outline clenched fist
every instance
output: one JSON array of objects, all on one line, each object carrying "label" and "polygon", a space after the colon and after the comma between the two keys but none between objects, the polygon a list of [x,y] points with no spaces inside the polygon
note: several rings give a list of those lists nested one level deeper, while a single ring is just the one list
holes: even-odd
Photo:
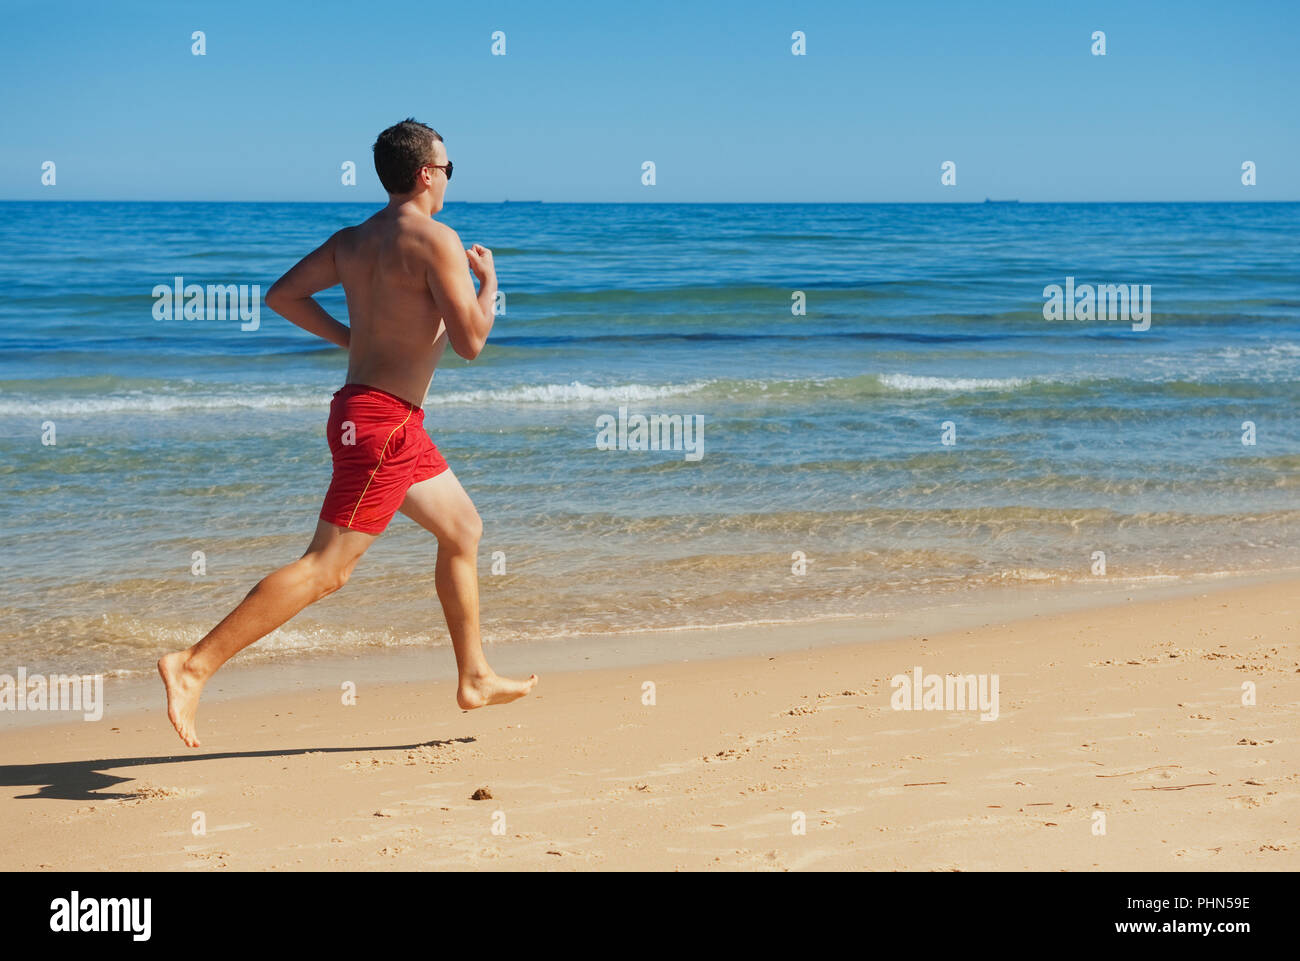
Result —
[{"label": "clenched fist", "polygon": [[475,244],[470,248],[466,248],[466,255],[471,269],[481,284],[491,281],[495,283],[495,270],[492,252],[491,250],[479,244]]}]

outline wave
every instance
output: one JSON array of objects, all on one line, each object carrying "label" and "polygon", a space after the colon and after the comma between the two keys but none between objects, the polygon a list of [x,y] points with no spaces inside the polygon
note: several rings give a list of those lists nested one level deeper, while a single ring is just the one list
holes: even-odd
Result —
[{"label": "wave", "polygon": [[601,387],[588,385],[575,381],[568,384],[550,384],[504,389],[477,390],[431,397],[429,403],[446,405],[495,403],[518,404],[574,404],[635,402],[698,392],[710,386],[711,381],[698,381],[672,385],[653,385],[637,384]]},{"label": "wave", "polygon": [[[879,341],[922,344],[952,344],[985,342],[1027,337],[1032,335],[1015,332],[983,333],[930,333],[919,331],[865,331],[818,329],[805,332],[777,331],[676,330],[664,328],[659,330],[619,333],[582,334],[548,333],[503,335],[494,339],[494,345],[503,345],[536,347],[615,343],[636,345],[643,348],[652,344],[678,341],[693,342],[746,342],[779,341],[783,343],[802,341],[823,343],[835,340],[862,341]],[[698,324],[698,317],[691,320]]]},{"label": "wave", "polygon": [[[121,413],[165,413],[196,410],[265,409],[306,409],[327,407],[333,394],[313,389],[259,392],[256,387],[212,393],[208,392],[147,394],[140,392],[107,396],[0,399],[0,415],[33,416]],[[430,394],[424,406],[485,405],[549,405],[631,403],[700,391],[710,385],[707,381],[662,385],[636,384],[605,386],[594,386],[575,381],[567,384],[548,384]]]},{"label": "wave", "polygon": [[[517,406],[616,405],[694,394],[705,400],[786,402],[847,401],[915,394],[1021,393],[1059,400],[1096,396],[1110,403],[1120,395],[1181,398],[1214,397],[1275,398],[1279,385],[1262,382],[1189,380],[1171,373],[1152,373],[1142,380],[1080,376],[970,377],[914,374],[896,372],[833,378],[777,379],[699,379],[687,382],[592,385],[577,381],[457,391],[437,382],[425,402],[425,408],[476,405]],[[289,390],[254,384],[213,388],[151,390],[157,380],[144,385],[137,381],[131,389],[90,394],[81,392],[0,396],[0,416],[36,416],[250,409],[309,409],[327,407],[333,391],[310,387]],[[7,381],[4,390],[31,382]],[[83,386],[73,377],[67,386]]]},{"label": "wave", "polygon": [[792,510],[704,516],[689,514],[667,513],[630,518],[610,513],[581,513],[551,512],[539,523],[540,529],[556,533],[605,534],[614,531],[649,539],[690,529],[697,536],[756,536],[775,541],[814,539],[831,544],[846,531],[856,529],[875,535],[898,534],[910,537],[919,532],[1021,531],[1042,534],[1053,530],[1081,534],[1098,531],[1169,530],[1203,530],[1215,525],[1225,530],[1244,530],[1250,526],[1267,532],[1288,530],[1300,525],[1300,510],[1291,509],[1222,513],[1194,513],[1174,510],[1127,512],[1106,507],[1084,506],[1052,507],[1016,504],[997,506],[923,508],[883,506],[845,510]]},{"label": "wave", "polygon": [[[781,306],[788,311],[793,290],[803,290],[818,303],[856,303],[867,300],[903,297],[916,292],[897,282],[863,283],[859,281],[834,282],[822,281],[815,284],[790,283],[777,285],[757,283],[691,284],[666,284],[575,289],[571,286],[560,288],[516,291],[510,295],[511,303],[542,305],[554,303],[580,305],[640,304],[644,302],[668,300],[678,305],[756,303]],[[912,286],[937,285],[936,281],[922,281]]]},{"label": "wave", "polygon": [[[431,394],[425,401],[425,407],[472,405],[585,405],[634,403],[668,397],[703,393],[718,399],[768,398],[773,399],[867,396],[891,392],[1013,390],[1034,383],[1034,378],[953,378],[887,374],[847,378],[776,381],[744,380],[699,380],[675,384],[588,385],[579,381]],[[193,410],[270,409],[308,409],[328,406],[331,394],[313,389],[260,391],[255,387],[214,392],[133,392],[124,394],[74,397],[63,396],[0,399],[0,416],[35,416],[124,413],[166,413]]]},{"label": "wave", "polygon": [[1035,383],[1056,383],[1060,381],[1047,378],[961,378],[896,374],[879,375],[879,383],[886,388],[903,392],[922,391],[1004,391],[1013,390]]},{"label": "wave", "polygon": [[309,393],[259,393],[250,390],[230,393],[156,394],[137,394],[91,397],[54,397],[38,399],[0,399],[0,415],[32,416],[128,413],[166,413],[191,410],[260,409],[325,407],[329,404],[329,395],[313,391]]}]

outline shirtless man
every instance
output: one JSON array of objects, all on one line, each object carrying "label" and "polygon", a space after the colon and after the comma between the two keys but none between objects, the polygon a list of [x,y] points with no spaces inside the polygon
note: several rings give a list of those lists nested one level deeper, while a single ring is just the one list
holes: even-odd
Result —
[{"label": "shirtless man", "polygon": [[[479,643],[477,549],[483,526],[475,507],[423,428],[422,404],[446,344],[467,360],[479,355],[491,330],[497,283],[491,251],[479,244],[465,250],[455,231],[431,218],[440,210],[453,168],[439,133],[409,118],[381,132],[374,146],[375,169],[390,198],[387,206],[362,224],[340,230],[278,280],[266,294],[266,304],[294,324],[349,351],[348,381],[332,400],[326,432],[333,457],[333,476],[313,539],[302,558],[265,577],[230,614],[192,648],[162,656],[157,665],[166,689],[168,718],[188,747],[200,746],[194,721],[204,683],[231,657],[292,618],[305,607],[340,589],[365,551],[399,510],[432,533],[438,541],[435,583],[455,651],[459,676],[457,702],[464,710],[508,702],[526,695],[537,682],[536,674],[520,682],[499,677],[487,663]],[[342,283],[346,297],[351,327],[334,320],[312,297],[316,293]],[[465,261],[480,282],[477,297]]]}]

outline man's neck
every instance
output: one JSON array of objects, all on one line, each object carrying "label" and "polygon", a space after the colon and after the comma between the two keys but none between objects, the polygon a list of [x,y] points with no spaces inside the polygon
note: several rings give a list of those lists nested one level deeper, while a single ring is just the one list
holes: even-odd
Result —
[{"label": "man's neck", "polygon": [[389,195],[390,198],[387,207],[390,212],[397,213],[404,211],[420,213],[427,217],[432,217],[434,212],[432,199],[427,191],[416,194],[398,195]]}]

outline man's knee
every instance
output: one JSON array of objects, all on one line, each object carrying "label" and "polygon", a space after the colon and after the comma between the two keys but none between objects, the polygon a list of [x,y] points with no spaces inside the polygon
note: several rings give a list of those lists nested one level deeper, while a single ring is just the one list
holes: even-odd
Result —
[{"label": "man's knee", "polygon": [[350,566],[343,566],[317,557],[313,563],[312,574],[312,581],[319,599],[336,592],[346,585],[351,572]]},{"label": "man's knee", "polygon": [[471,508],[456,518],[440,541],[440,546],[448,546],[462,551],[471,552],[477,549],[483,533],[483,526],[481,518],[475,509]]}]

